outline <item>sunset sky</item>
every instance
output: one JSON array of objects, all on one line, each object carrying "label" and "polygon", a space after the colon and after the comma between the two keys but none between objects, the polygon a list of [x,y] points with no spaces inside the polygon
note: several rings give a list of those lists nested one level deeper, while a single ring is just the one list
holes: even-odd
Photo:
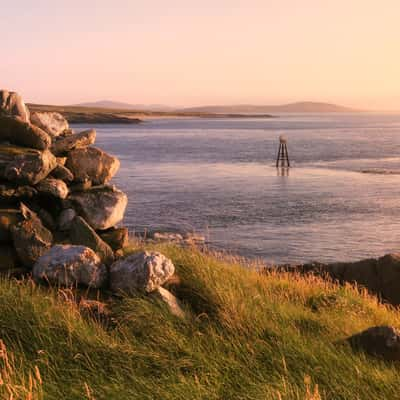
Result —
[{"label": "sunset sky", "polygon": [[396,0],[172,0],[67,0],[23,0],[2,2],[0,30],[2,57],[0,64],[0,87],[20,92],[27,101],[43,103],[67,104],[105,99],[135,103],[158,103],[182,106],[206,104],[230,104],[239,103],[272,104],[305,100],[334,102],[349,106],[372,109],[400,109],[400,1]]}]

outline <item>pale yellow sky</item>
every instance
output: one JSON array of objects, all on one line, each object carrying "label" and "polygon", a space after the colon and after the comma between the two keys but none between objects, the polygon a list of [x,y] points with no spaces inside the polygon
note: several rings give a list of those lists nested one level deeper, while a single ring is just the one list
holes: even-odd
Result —
[{"label": "pale yellow sky", "polygon": [[2,61],[0,65],[1,87],[19,91],[29,101],[64,104],[105,99],[135,103],[160,103],[172,105],[229,104],[238,103],[271,104],[305,100],[335,102],[354,107],[373,109],[400,109],[400,1],[390,0],[318,0],[205,0],[201,1],[155,0],[92,0],[78,1],[27,0],[2,6],[0,30],[2,41]]}]

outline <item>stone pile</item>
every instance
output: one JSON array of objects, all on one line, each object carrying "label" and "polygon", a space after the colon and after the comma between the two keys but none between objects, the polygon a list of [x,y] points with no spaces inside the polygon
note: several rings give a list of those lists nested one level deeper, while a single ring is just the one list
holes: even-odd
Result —
[{"label": "stone pile", "polygon": [[50,112],[38,112],[31,114],[18,94],[2,90],[0,94],[0,271],[10,274],[30,272],[37,281],[45,281],[57,285],[83,285],[96,288],[110,287],[115,291],[156,291],[174,272],[174,265],[159,253],[142,253],[132,259],[117,260],[128,240],[128,229],[117,226],[122,221],[128,200],[125,194],[109,183],[120,167],[119,160],[94,146],[97,131],[91,129],[75,134],[62,114]]}]

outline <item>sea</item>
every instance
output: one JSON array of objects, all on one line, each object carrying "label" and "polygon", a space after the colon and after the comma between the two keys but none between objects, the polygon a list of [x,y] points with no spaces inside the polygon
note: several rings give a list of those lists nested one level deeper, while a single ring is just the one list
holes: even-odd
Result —
[{"label": "sea", "polygon": [[[274,118],[218,119],[195,118],[150,120],[137,125],[119,125],[115,124],[94,126],[97,131],[97,146],[121,159],[121,168],[112,182],[128,194],[129,201],[124,222],[131,232],[156,231],[173,231],[196,232],[205,236],[209,248],[245,257],[261,259],[268,263],[292,263],[349,261],[378,256],[391,252],[400,252],[400,115],[388,114],[284,114]],[[280,135],[286,136],[291,169],[283,169],[275,167]],[[78,125],[75,130],[88,129],[86,125]]]}]

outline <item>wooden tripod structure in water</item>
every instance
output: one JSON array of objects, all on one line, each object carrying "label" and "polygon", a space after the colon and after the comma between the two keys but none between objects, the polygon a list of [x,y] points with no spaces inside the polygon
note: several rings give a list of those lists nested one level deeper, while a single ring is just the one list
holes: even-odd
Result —
[{"label": "wooden tripod structure in water", "polygon": [[287,141],[286,139],[282,134],[279,138],[280,143],[279,144],[279,149],[276,162],[276,167],[290,167],[290,163],[288,154],[287,145]]}]

